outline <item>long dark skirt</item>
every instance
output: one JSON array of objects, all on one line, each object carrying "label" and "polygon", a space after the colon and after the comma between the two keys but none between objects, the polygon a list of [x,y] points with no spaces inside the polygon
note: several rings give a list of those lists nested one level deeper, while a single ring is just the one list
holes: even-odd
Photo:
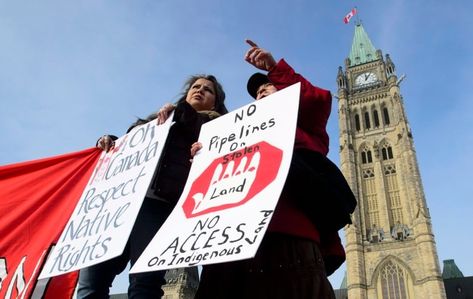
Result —
[{"label": "long dark skirt", "polygon": [[298,299],[335,299],[334,291],[325,273],[322,257],[319,249],[316,243],[309,240],[281,234],[268,233],[264,238],[255,258],[240,261],[203,266],[200,284],[195,299]]}]

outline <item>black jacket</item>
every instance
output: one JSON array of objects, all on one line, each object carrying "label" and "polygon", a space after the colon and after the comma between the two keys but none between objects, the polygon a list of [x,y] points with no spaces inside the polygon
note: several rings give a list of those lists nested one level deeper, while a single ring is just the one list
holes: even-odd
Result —
[{"label": "black jacket", "polygon": [[[214,118],[216,113],[198,112],[185,101],[178,104],[174,111],[173,121],[176,122],[171,127],[152,181],[150,185],[151,192],[157,197],[174,205],[178,201],[183,190],[191,167],[191,157],[190,153],[191,145],[198,140],[199,135],[202,124],[207,122]],[[145,119],[141,119],[134,123],[128,130],[129,131],[136,126],[155,119],[157,115],[154,113]]]}]

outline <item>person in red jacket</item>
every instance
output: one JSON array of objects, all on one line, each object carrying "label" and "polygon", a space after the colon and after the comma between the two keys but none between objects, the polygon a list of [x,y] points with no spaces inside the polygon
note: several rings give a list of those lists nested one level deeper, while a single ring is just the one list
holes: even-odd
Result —
[{"label": "person in red jacket", "polygon": [[[338,234],[338,229],[326,229],[324,224],[314,220],[316,217],[307,211],[309,206],[305,202],[316,200],[326,194],[318,194],[310,184],[303,181],[304,175],[298,173],[299,164],[303,165],[314,156],[326,157],[329,149],[329,139],[326,129],[331,110],[332,97],[330,92],[315,86],[299,74],[283,59],[276,62],[271,53],[257,46],[254,42],[246,40],[251,47],[245,55],[245,60],[257,68],[268,72],[268,74],[256,73],[248,80],[247,88],[250,95],[258,101],[267,96],[293,84],[301,81],[301,91],[293,157],[288,177],[267,231],[254,258],[238,261],[203,266],[199,287],[195,299],[237,298],[254,299],[268,298],[275,299],[335,298],[333,289],[327,277],[337,269],[345,260],[345,252]],[[193,156],[199,148],[193,146],[191,151]],[[309,197],[303,194],[310,192]]]}]

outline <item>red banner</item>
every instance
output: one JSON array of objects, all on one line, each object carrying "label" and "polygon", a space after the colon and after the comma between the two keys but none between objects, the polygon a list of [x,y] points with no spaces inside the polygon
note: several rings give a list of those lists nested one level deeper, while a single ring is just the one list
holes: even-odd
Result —
[{"label": "red banner", "polygon": [[77,281],[77,272],[70,273],[45,280],[36,281],[51,248],[58,239],[86,186],[102,151],[95,148],[85,150],[58,156],[4,166],[0,166],[0,298],[43,298],[47,299],[68,298],[72,297]]}]

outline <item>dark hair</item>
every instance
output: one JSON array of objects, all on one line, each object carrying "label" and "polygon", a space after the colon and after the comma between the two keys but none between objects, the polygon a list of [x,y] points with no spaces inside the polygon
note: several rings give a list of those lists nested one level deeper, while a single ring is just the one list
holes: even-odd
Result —
[{"label": "dark hair", "polygon": [[184,84],[184,90],[181,95],[177,103],[180,103],[186,100],[187,94],[190,89],[195,82],[199,79],[205,79],[212,82],[215,90],[215,111],[222,115],[227,113],[228,111],[224,103],[225,97],[225,93],[222,86],[218,81],[215,76],[211,75],[202,74],[198,74],[190,77]]},{"label": "dark hair", "polygon": [[[194,75],[190,77],[184,84],[184,90],[181,95],[180,99],[175,103],[180,103],[186,101],[187,94],[190,89],[195,82],[199,79],[204,79],[208,80],[212,82],[215,90],[215,107],[214,111],[218,112],[221,115],[226,114],[228,111],[224,103],[225,97],[225,93],[222,86],[218,81],[215,76],[211,75],[199,74],[198,75]],[[156,118],[158,114],[153,113],[145,119],[139,118],[128,128],[127,133],[129,133],[133,128],[137,126],[148,122]]]}]

